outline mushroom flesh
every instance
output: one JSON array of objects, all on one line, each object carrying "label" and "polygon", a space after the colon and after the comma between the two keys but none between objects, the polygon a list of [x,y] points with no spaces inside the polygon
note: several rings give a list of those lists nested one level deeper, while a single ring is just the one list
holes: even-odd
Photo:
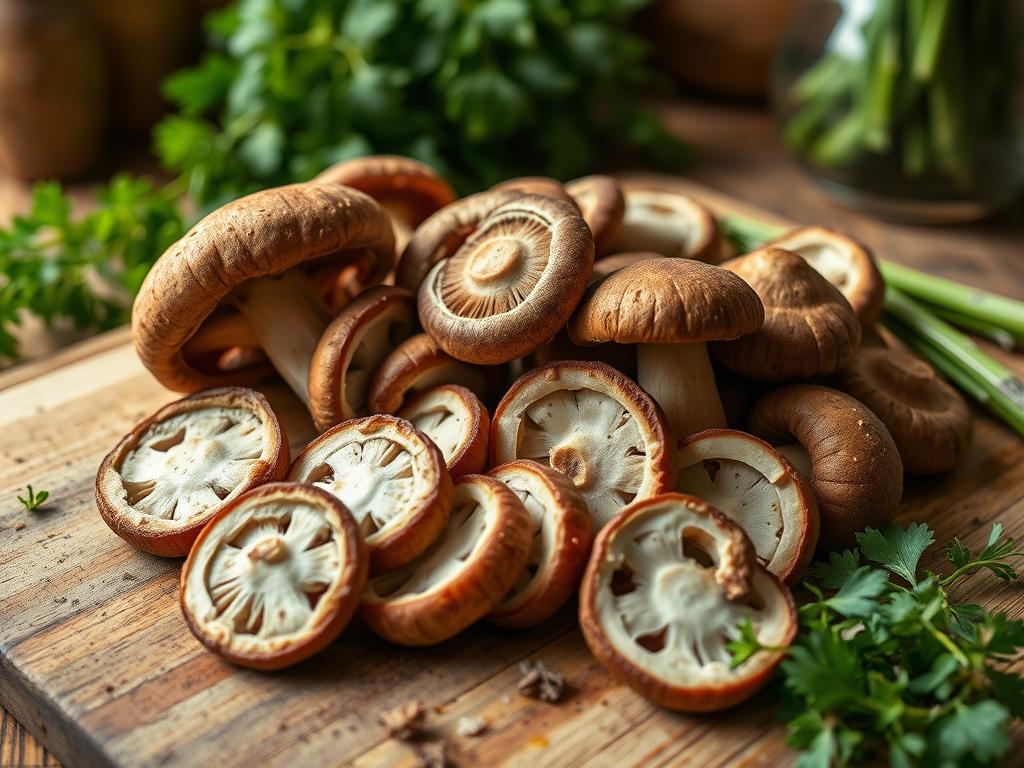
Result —
[{"label": "mushroom flesh", "polygon": [[398,416],[407,420],[429,437],[440,449],[453,479],[469,474],[479,473],[485,469],[488,457],[490,418],[486,408],[477,396],[464,387],[453,384],[445,384],[428,389],[414,398],[398,412]]},{"label": "mushroom flesh", "polygon": [[652,251],[668,258],[686,258],[711,263],[717,261],[722,238],[715,219],[710,210],[691,197],[675,192],[627,187],[624,191],[625,211],[620,233],[612,249],[617,252],[632,251]]}]

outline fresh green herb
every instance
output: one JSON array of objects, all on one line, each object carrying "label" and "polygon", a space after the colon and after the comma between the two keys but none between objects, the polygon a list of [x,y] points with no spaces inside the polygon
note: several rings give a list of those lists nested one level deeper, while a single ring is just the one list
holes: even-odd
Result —
[{"label": "fresh green herb", "polygon": [[27,485],[27,492],[25,497],[17,496],[20,503],[24,506],[27,511],[34,511],[40,509],[49,497],[49,492],[45,490],[34,491],[31,485]]}]

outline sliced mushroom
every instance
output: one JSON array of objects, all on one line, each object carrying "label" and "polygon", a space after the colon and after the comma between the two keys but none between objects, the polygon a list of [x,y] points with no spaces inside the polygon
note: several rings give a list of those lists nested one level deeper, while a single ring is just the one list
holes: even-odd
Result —
[{"label": "sliced mushroom", "polygon": [[790,592],[753,558],[749,541],[741,529],[715,508],[691,496],[671,493],[633,504],[598,535],[585,575],[580,596],[580,621],[585,640],[596,657],[614,677],[658,705],[685,712],[709,712],[731,707],[751,697],[769,678],[784,654],[762,650],[733,669],[727,643],[739,636],[741,623],[749,620],[760,643],[770,648],[783,648],[791,642],[797,632],[797,616]]},{"label": "sliced mushroom", "polygon": [[625,199],[621,188],[617,181],[611,177],[602,175],[592,175],[568,182],[565,186],[565,191],[570,195],[581,212],[593,235],[595,246],[595,257],[605,256],[619,236],[625,212]]},{"label": "sliced mushroom", "polygon": [[417,297],[421,324],[441,348],[457,359],[480,364],[498,364],[526,355],[550,339],[565,324],[585,290],[593,260],[593,238],[584,220],[575,206],[546,197],[526,195],[496,209],[451,257],[437,262],[421,286]]},{"label": "sliced mushroom", "polygon": [[939,377],[929,364],[906,351],[881,347],[865,347],[860,350],[850,363],[837,376],[834,381],[836,387],[856,398],[869,407],[888,429],[898,449],[905,471],[918,474],[934,474],[948,471],[959,463],[969,447],[972,427],[970,413],[964,400],[957,391]]},{"label": "sliced mushroom", "polygon": [[447,522],[450,506],[452,482],[440,451],[431,440],[407,421],[388,415],[375,415],[343,422],[313,440],[294,460],[288,474],[288,480],[317,486],[337,496],[354,515],[368,546],[371,573],[380,573],[403,566],[418,557],[437,537]]},{"label": "sliced mushroom", "polygon": [[391,286],[379,286],[363,293],[344,309],[328,326],[314,352],[310,367],[311,412],[317,429],[323,431],[340,422],[367,413],[371,378],[387,354],[412,334],[416,322],[414,297],[408,290]]},{"label": "sliced mushroom", "polygon": [[398,416],[407,420],[429,437],[440,449],[453,479],[484,471],[488,458],[490,418],[486,408],[477,396],[464,387],[452,384],[445,384],[425,390],[398,411]]},{"label": "sliced mushroom", "polygon": [[801,575],[809,563],[817,544],[819,527],[819,513],[814,495],[806,481],[781,454],[764,441],[746,433],[727,429],[715,429],[702,432],[680,441],[677,456],[677,490],[704,500],[725,514],[742,528],[753,544],[758,561],[784,582],[792,582]]},{"label": "sliced mushroom", "polygon": [[620,233],[614,244],[615,252],[636,251],[652,251],[670,258],[684,258],[711,263],[717,261],[722,238],[715,219],[710,210],[696,200],[680,193],[650,189],[625,188],[625,213]]},{"label": "sliced mushroom", "polygon": [[820,515],[819,551],[827,552],[854,546],[856,533],[868,526],[882,528],[888,523],[897,510],[903,491],[903,468],[899,453],[888,430],[867,406],[846,394],[826,387],[802,384],[785,386],[768,393],[755,405],[750,416],[751,431],[774,445],[810,483],[817,499]]},{"label": "sliced mushroom", "polygon": [[661,411],[648,395],[629,379],[609,366],[597,362],[565,361],[538,368],[520,377],[511,387],[494,412],[491,437],[492,466],[522,458],[531,459],[550,466],[566,475],[586,500],[595,531],[602,527],[630,502],[666,492],[674,484],[675,452]]},{"label": "sliced mushroom", "polygon": [[265,670],[277,670],[311,657],[335,640],[349,623],[367,580],[368,556],[354,518],[336,498],[318,489],[287,483],[274,483],[255,489],[232,501],[203,529],[181,572],[180,605],[191,632],[208,648],[236,665]]},{"label": "sliced mushroom", "polygon": [[487,614],[513,586],[526,565],[532,539],[532,519],[518,496],[498,480],[480,475],[466,475],[455,484],[452,499],[453,509],[447,526],[433,545],[417,559],[403,568],[371,579],[363,595],[360,614],[373,631],[391,642],[412,646],[435,644],[453,636]]},{"label": "sliced mushroom", "polygon": [[526,569],[504,599],[487,615],[490,621],[501,626],[523,628],[534,626],[549,618],[576,593],[589,555],[592,541],[592,526],[585,500],[565,475],[531,460],[518,460],[493,469],[489,474],[507,485],[522,500],[533,521],[533,541]]},{"label": "sliced mushroom", "polygon": [[204,525],[227,503],[256,486],[282,478],[287,470],[289,449],[279,423],[267,400],[259,392],[238,388],[210,389],[171,403],[136,425],[103,460],[96,475],[95,492],[98,508],[105,522],[117,535],[135,547],[159,556],[176,557],[186,555]]},{"label": "sliced mushroom", "polygon": [[494,185],[491,189],[497,191],[510,191],[526,195],[538,195],[562,201],[576,206],[577,204],[573,197],[560,182],[553,178],[540,176],[526,176],[509,179]]}]

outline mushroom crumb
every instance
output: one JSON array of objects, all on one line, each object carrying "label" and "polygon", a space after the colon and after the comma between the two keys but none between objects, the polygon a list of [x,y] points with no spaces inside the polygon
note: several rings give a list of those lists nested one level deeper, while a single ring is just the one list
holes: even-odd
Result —
[{"label": "mushroom crumb", "polygon": [[445,768],[449,765],[447,757],[447,742],[441,738],[441,740],[427,741],[418,746],[419,760],[419,765],[423,768]]},{"label": "mushroom crumb", "polygon": [[20,521],[16,523],[15,522],[14,529],[15,531],[19,531],[23,530],[26,526],[26,523]]},{"label": "mushroom crumb", "polygon": [[518,684],[518,691],[525,696],[552,703],[559,701],[564,693],[565,681],[563,676],[547,667],[543,662],[537,662],[530,660],[523,660],[520,665],[521,678]]},{"label": "mushroom crumb", "polygon": [[381,713],[380,718],[381,723],[385,728],[389,736],[404,740],[410,740],[422,735],[426,718],[426,710],[421,702],[412,701]]},{"label": "mushroom crumb", "polygon": [[487,720],[482,717],[476,716],[467,716],[459,719],[456,728],[457,732],[460,736],[473,737],[477,736],[484,732],[488,726]]}]

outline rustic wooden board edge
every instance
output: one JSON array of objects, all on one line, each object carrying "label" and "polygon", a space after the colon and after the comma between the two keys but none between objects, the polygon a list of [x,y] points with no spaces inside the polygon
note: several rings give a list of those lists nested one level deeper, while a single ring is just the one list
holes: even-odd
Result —
[{"label": "rustic wooden board edge", "polygon": [[131,326],[121,326],[72,345],[46,356],[22,363],[9,369],[0,371],[0,391],[25,383],[65,366],[112,349],[130,341],[131,337]]}]

